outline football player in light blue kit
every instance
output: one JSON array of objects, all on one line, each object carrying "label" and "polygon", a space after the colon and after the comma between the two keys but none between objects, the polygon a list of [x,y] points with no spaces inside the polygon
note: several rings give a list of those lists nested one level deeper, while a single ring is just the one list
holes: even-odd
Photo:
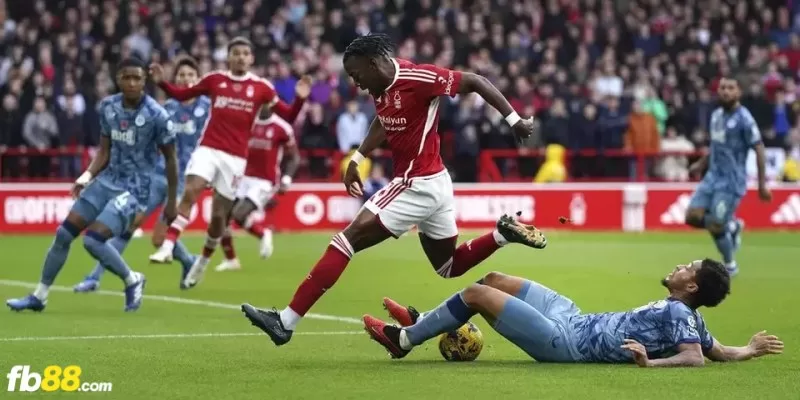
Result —
[{"label": "football player in light blue kit", "polygon": [[731,276],[738,274],[738,267],[734,255],[741,245],[741,235],[744,224],[741,220],[735,218],[735,212],[746,191],[747,181],[746,162],[750,148],[755,150],[758,173],[758,183],[759,197],[764,201],[771,201],[771,195],[765,183],[765,163],[764,148],[758,126],[749,111],[740,104],[740,90],[737,80],[725,78],[719,82],[718,97],[720,105],[712,114],[709,126],[710,138],[710,153],[691,166],[691,170],[696,173],[708,167],[707,172],[693,194],[686,216],[685,223],[691,226],[709,231]]},{"label": "football player in light blue kit", "polygon": [[[204,125],[209,113],[210,101],[207,97],[203,96],[182,103],[170,98],[164,105],[170,116],[176,137],[175,141],[177,152],[179,176],[183,175],[192,153],[196,147],[200,136],[200,131]],[[158,207],[164,205],[167,200],[167,181],[165,175],[165,164],[164,159],[160,158],[153,177],[150,195],[145,216],[149,217]],[[196,83],[199,78],[197,63],[192,59],[187,57],[178,59],[175,63],[175,81],[177,85],[190,86]],[[100,285],[100,279],[105,269],[101,264],[97,263],[93,270],[80,282],[73,287],[74,291],[84,293],[96,291]],[[194,262],[194,257],[179,240],[173,250],[173,257],[181,263],[182,269],[180,288],[184,289],[183,280]],[[133,226],[128,230],[108,242],[122,254],[137,227]],[[162,215],[155,227],[151,242],[156,248],[160,247],[165,235],[167,226]],[[179,195],[182,191],[183,180],[179,179]]]},{"label": "football player in light blue kit", "polygon": [[67,217],[57,229],[55,237],[44,262],[41,279],[33,293],[23,298],[7,300],[7,305],[14,311],[30,310],[41,311],[45,308],[50,287],[66,261],[72,242],[85,230],[84,247],[100,263],[125,281],[125,311],[135,311],[142,305],[145,275],[131,270],[108,240],[125,232],[142,217],[148,204],[154,170],[162,153],[165,159],[168,184],[168,199],[163,213],[168,220],[175,219],[178,181],[178,170],[171,122],[166,110],[152,98],[144,93],[147,69],[142,61],[130,58],[122,61],[118,67],[116,81],[122,93],[109,96],[101,101],[98,112],[101,126],[101,139],[98,153],[86,172],[76,180],[72,193],[76,200]]},{"label": "football player in light blue kit", "polygon": [[755,334],[747,346],[739,347],[724,346],[710,334],[698,308],[717,306],[729,294],[730,278],[722,263],[706,259],[678,266],[661,281],[670,294],[666,299],[653,302],[629,311],[585,314],[569,299],[540,284],[520,278],[492,272],[473,285],[451,297],[435,309],[421,316],[411,307],[404,307],[389,299],[384,299],[384,305],[394,319],[404,325],[412,324],[404,328],[388,325],[369,315],[364,316],[365,327],[370,336],[384,346],[394,358],[403,358],[414,347],[443,333],[456,330],[479,312],[499,333],[539,362],[635,363],[642,367],[703,366],[706,357],[714,361],[739,361],[782,352],[783,344],[777,337],[761,332]]}]

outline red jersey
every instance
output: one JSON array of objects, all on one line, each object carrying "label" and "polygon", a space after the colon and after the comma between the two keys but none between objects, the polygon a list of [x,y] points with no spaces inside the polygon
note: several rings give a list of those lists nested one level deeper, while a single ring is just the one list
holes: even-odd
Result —
[{"label": "red jersey", "polygon": [[280,166],[285,148],[295,146],[294,132],[291,125],[276,115],[272,115],[267,120],[257,120],[253,126],[252,133],[248,145],[249,150],[245,175],[270,181],[277,184],[280,177]]},{"label": "red jersey", "polygon": [[440,139],[438,133],[438,111],[441,95],[454,97],[458,92],[462,77],[462,73],[431,65],[416,65],[403,59],[392,59],[396,69],[393,81],[387,88],[382,96],[374,99],[378,117],[386,132],[388,144],[392,153],[395,177],[409,178],[433,175],[445,169],[440,154]]},{"label": "red jersey", "polygon": [[186,88],[178,87],[164,81],[160,85],[167,95],[180,101],[185,101],[203,95],[211,98],[211,107],[202,134],[199,145],[217,149],[229,154],[243,158],[247,157],[247,145],[253,123],[262,106],[272,107],[278,105],[282,115],[293,121],[302,106],[303,101],[298,99],[293,105],[291,109],[280,101],[272,84],[268,81],[249,72],[241,76],[236,76],[227,71],[215,71],[204,76],[196,85]]}]

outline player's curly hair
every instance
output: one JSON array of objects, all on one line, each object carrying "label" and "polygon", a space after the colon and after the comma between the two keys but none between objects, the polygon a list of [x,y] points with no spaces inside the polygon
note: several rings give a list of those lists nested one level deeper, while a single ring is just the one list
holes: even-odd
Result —
[{"label": "player's curly hair", "polygon": [[251,41],[245,37],[241,36],[237,36],[230,40],[227,46],[227,50],[229,54],[234,47],[239,46],[244,46],[248,47],[252,50],[253,49],[253,45]]},{"label": "player's curly hair", "polygon": [[389,56],[394,50],[394,44],[388,35],[381,33],[371,33],[354,39],[346,48],[343,57],[343,61],[344,61],[353,56],[360,56],[372,58],[382,56]]},{"label": "player's curly hair", "polygon": [[696,272],[695,279],[698,289],[694,296],[694,302],[696,306],[714,307],[721,303],[730,292],[730,276],[723,264],[711,259],[707,258],[702,260],[700,268]]},{"label": "player's curly hair", "polygon": [[145,62],[140,59],[136,57],[128,57],[121,60],[117,65],[116,71],[118,72],[125,68],[129,67],[142,68],[147,74],[147,68]]}]

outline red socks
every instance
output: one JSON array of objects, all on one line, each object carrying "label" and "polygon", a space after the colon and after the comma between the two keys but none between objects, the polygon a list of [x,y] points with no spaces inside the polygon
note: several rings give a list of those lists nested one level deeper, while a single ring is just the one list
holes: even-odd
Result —
[{"label": "red socks", "polygon": [[226,260],[232,260],[236,258],[236,254],[231,233],[229,229],[226,230],[222,237],[221,242],[222,247],[224,254]]},{"label": "red socks", "polygon": [[453,256],[438,269],[435,271],[443,277],[448,278],[459,277],[486,259],[502,246],[495,239],[495,232],[490,232],[479,237],[465,242],[455,249]]},{"label": "red socks", "polygon": [[301,283],[288,307],[301,316],[305,315],[308,311],[322,296],[327,290],[333,286],[346,268],[353,254],[353,250],[349,243],[341,232],[333,237],[333,239],[322,256],[310,272],[305,280]]}]

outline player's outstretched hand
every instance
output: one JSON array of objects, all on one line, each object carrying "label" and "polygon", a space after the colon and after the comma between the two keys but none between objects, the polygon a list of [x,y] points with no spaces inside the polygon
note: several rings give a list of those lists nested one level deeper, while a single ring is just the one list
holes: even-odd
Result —
[{"label": "player's outstretched hand", "polygon": [[513,133],[519,142],[530,137],[535,132],[536,124],[533,117],[531,117],[526,119],[522,119],[515,124],[512,128]]},{"label": "player's outstretched hand", "polygon": [[149,73],[152,80],[157,84],[163,81],[163,67],[159,64],[155,63],[151,63],[149,69]]},{"label": "player's outstretched hand", "polygon": [[748,347],[753,353],[753,357],[759,357],[770,354],[782,354],[784,347],[784,343],[776,336],[767,334],[766,331],[760,331],[753,336],[749,342]]},{"label": "player's outstretched hand", "polygon": [[761,187],[759,187],[759,198],[760,198],[762,202],[771,202],[772,198],[772,195],[770,190],[765,186]]},{"label": "player's outstretched hand", "polygon": [[70,191],[70,193],[73,199],[77,199],[79,196],[81,192],[85,187],[85,184],[80,183],[76,181]]},{"label": "player's outstretched hand", "polygon": [[638,366],[643,367],[647,367],[649,361],[645,347],[640,343],[632,339],[625,339],[623,344],[621,348],[631,351],[635,361]]},{"label": "player's outstretched hand", "polygon": [[163,213],[164,217],[165,220],[168,224],[173,222],[177,217],[178,213],[176,204],[172,202],[167,202],[167,203],[164,207]]},{"label": "player's outstretched hand", "polygon": [[297,96],[302,99],[307,99],[310,95],[312,84],[313,83],[311,77],[305,74],[296,84],[295,91]]},{"label": "player's outstretched hand", "polygon": [[359,198],[363,196],[363,186],[358,169],[358,165],[352,160],[348,165],[348,166],[343,178],[343,182],[345,186],[347,193],[352,197]]}]

